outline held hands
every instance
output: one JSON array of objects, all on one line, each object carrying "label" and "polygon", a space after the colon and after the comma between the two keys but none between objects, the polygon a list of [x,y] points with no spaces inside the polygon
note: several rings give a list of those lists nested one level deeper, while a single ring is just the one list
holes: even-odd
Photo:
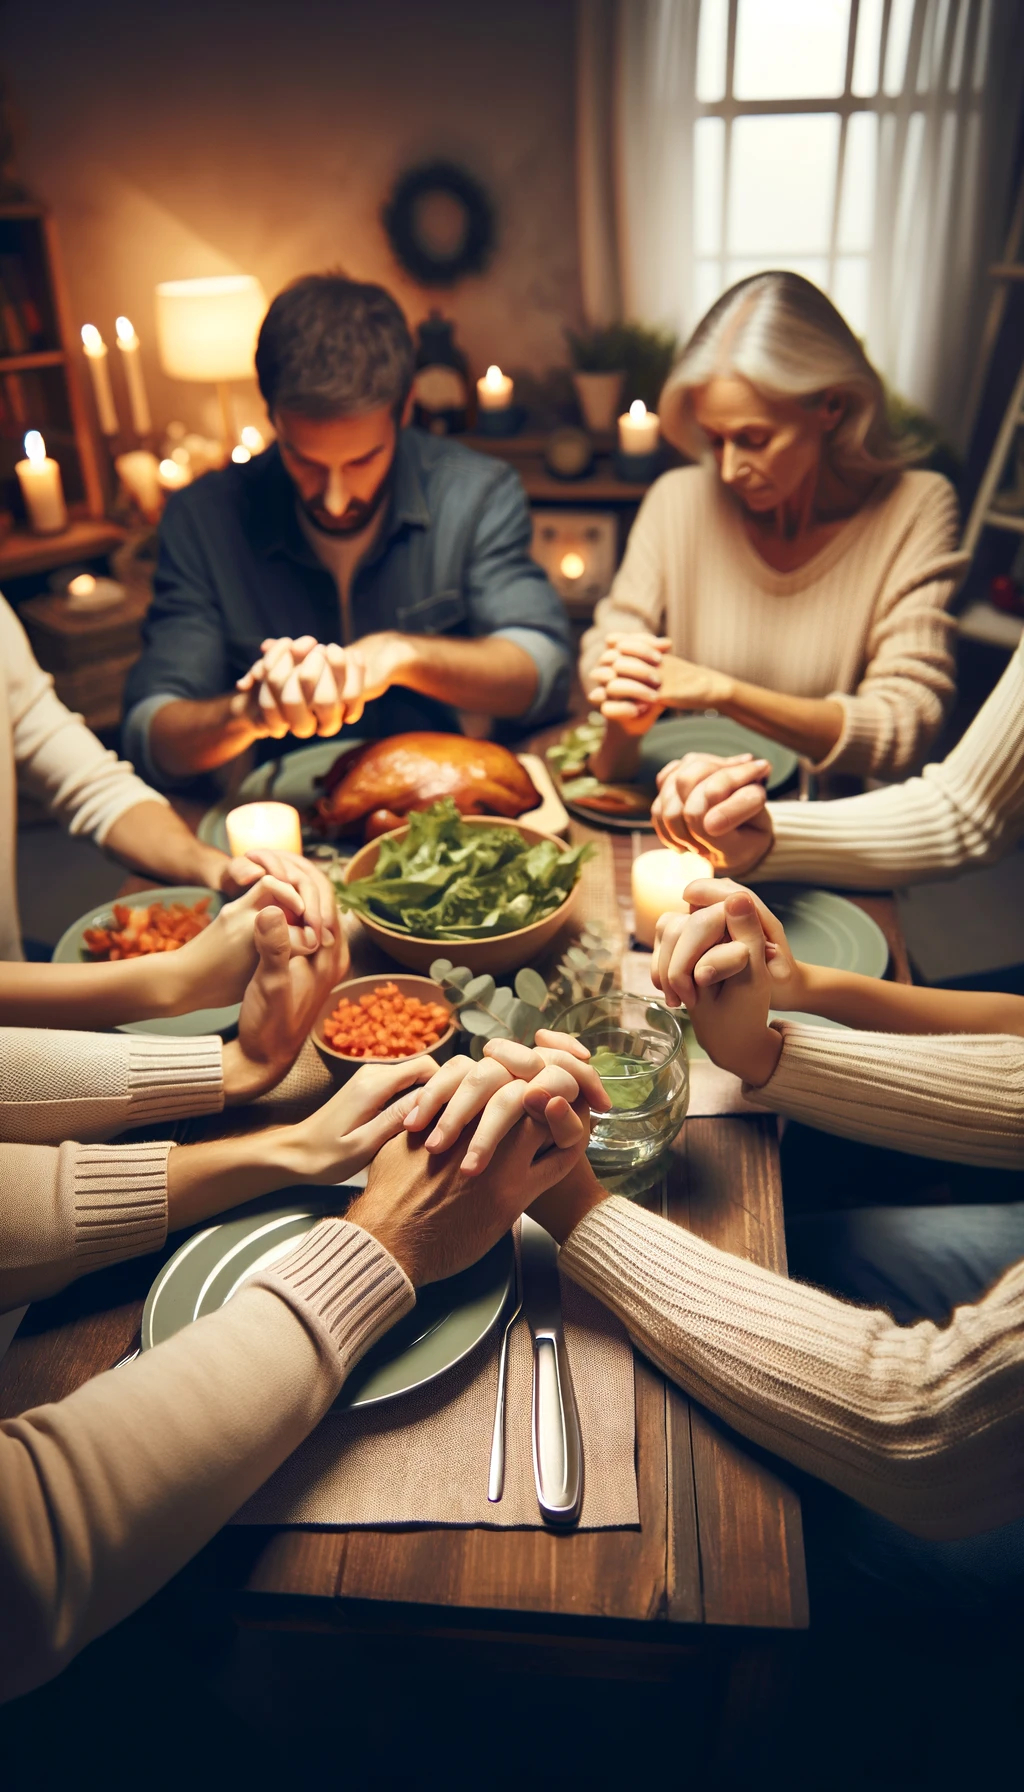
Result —
[{"label": "held hands", "polygon": [[313,636],[264,640],[260,658],[237,682],[236,688],[244,700],[244,711],[262,734],[281,739],[290,732],[299,738],[327,737],[360,720],[366,703],[382,695],[409,657],[409,646],[401,636],[387,631],[363,637],[352,647],[318,643]]},{"label": "held hands", "polygon": [[644,734],[665,708],[690,710],[714,707],[727,703],[731,684],[726,676],[672,654],[669,639],[644,634],[626,635],[611,634],[592,676],[588,697],[607,719],[615,722],[630,735]]},{"label": "held hands", "polygon": [[773,831],[764,782],[771,765],[746,753],[728,758],[692,752],[666,765],[658,775],[659,793],[652,807],[652,816],[670,838],[686,849],[695,846],[707,855],[717,867],[744,876],[762,861],[772,845]]},{"label": "held hands", "polygon": [[259,963],[243,994],[237,1038],[223,1048],[224,1099],[230,1104],[252,1100],[274,1087],[292,1066],[316,1018],[320,1006],[341,975],[342,937],[339,925],[314,953],[293,951],[290,936],[291,932],[281,908],[269,907],[258,911],[251,931]]},{"label": "held hands", "polygon": [[701,880],[687,886],[686,899],[691,905],[690,915],[666,914],[658,923],[651,976],[671,1006],[686,1005],[697,1039],[715,1063],[756,1086],[765,1083],[774,1071],[781,1048],[781,1038],[768,1024],[769,1010],[775,1006],[798,1006],[802,969],[792,958],[784,932],[776,918],[752,893],[737,886]]},{"label": "held hands", "polygon": [[163,954],[157,968],[168,981],[169,991],[163,1013],[179,1014],[210,1007],[227,1006],[241,1000],[260,959],[254,929],[259,913],[271,909],[282,917],[288,949],[295,955],[311,956],[323,949],[332,950],[342,939],[332,888],[322,872],[296,855],[260,853],[255,856],[281,873],[266,875],[258,865],[259,880],[233,903],[226,904],[202,932],[173,954]]}]

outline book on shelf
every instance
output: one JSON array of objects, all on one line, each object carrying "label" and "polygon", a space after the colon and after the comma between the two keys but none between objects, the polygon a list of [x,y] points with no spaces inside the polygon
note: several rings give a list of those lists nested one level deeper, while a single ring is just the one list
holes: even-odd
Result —
[{"label": "book on shelf", "polygon": [[1,276],[0,278],[0,328],[5,346],[4,352],[14,355],[28,353],[30,348],[30,339],[18,311]]},{"label": "book on shelf", "polygon": [[32,294],[22,259],[12,253],[0,254],[0,277],[11,304],[16,310],[18,321],[30,349],[46,348],[49,334],[42,310]]}]

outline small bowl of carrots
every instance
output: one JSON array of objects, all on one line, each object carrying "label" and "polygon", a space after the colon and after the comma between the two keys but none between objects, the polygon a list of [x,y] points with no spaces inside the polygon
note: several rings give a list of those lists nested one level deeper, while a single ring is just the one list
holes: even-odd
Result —
[{"label": "small bowl of carrots", "polygon": [[427,1053],[441,1061],[449,1055],[458,1029],[441,985],[429,978],[401,974],[393,976],[379,975],[351,979],[334,987],[322,1007],[311,1032],[315,1043],[331,1073],[343,1079],[364,1063],[398,1062]]}]

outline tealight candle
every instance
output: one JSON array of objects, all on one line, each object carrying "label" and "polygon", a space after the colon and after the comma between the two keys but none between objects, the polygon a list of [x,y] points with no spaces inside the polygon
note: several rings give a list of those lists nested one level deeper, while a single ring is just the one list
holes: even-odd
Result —
[{"label": "tealight candle", "polygon": [[132,324],[125,316],[116,318],[117,344],[122,354],[133,427],[137,435],[144,436],[152,431],[152,419],[142,371],[140,342]]},{"label": "tealight candle", "polygon": [[31,429],[24,438],[26,458],[16,463],[16,471],[31,529],[37,534],[57,534],[66,528],[68,520],[58,462],[46,455],[45,442],[40,432]]},{"label": "tealight candle", "polygon": [[487,370],[485,375],[477,380],[478,407],[481,411],[492,412],[507,410],[512,405],[514,392],[514,383],[511,377],[504,374],[497,365],[492,364]]},{"label": "tealight candle", "polygon": [[656,451],[659,439],[659,419],[657,413],[648,412],[642,399],[632,401],[628,412],[618,418],[618,430],[619,448],[622,453],[636,456],[652,454]]},{"label": "tealight candle", "polygon": [[114,580],[83,573],[72,578],[67,585],[67,600],[69,608],[76,611],[97,611],[122,603],[126,595],[125,586]]},{"label": "tealight candle", "polygon": [[642,853],[634,859],[632,867],[632,892],[634,915],[634,936],[638,943],[652,948],[659,916],[667,912],[689,912],[682,894],[688,884],[698,879],[713,876],[713,869],[710,863],[697,853],[659,849]]},{"label": "tealight candle", "polygon": [[108,350],[97,327],[86,323],[81,330],[83,349],[89,366],[100,429],[104,435],[113,436],[119,433],[119,424],[110,379]]},{"label": "tealight candle", "polygon": [[230,851],[233,856],[244,856],[252,848],[265,848],[301,854],[303,850],[299,812],[293,806],[278,802],[255,802],[240,806],[230,811],[225,820]]}]

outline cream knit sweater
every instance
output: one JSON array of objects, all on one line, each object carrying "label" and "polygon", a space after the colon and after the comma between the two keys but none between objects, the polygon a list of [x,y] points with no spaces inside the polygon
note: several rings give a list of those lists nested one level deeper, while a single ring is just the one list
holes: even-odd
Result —
[{"label": "cream knit sweater", "polygon": [[596,607],[594,625],[583,638],[580,666],[584,684],[611,631],[666,633],[679,656],[763,687],[805,698],[833,698],[843,707],[844,723],[839,740],[818,769],[896,779],[919,763],[939,727],[953,692],[953,664],[948,643],[953,624],[945,612],[964,558],[956,551],[957,509],[953,490],[941,476],[908,471],[870,499],[807,565],[789,574],[770,569],[747,539],[732,500],[714,472],[696,466],[671,472],[657,480],[643,501],[610,594]]},{"label": "cream knit sweater", "polygon": [[42,802],[74,833],[91,836],[100,846],[119,815],[140,803],[167,801],[135,776],[132,767],[105,748],[79,717],[71,713],[55,695],[52,678],[39,668],[22,627],[8,603],[0,595],[0,960],[21,958],[15,867],[18,784]]}]

